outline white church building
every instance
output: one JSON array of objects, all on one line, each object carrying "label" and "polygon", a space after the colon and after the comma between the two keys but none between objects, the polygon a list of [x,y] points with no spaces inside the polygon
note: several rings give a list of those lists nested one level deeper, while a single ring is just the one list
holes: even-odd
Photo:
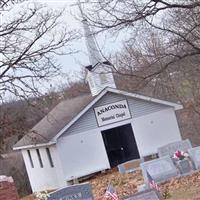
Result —
[{"label": "white church building", "polygon": [[38,191],[56,189],[67,185],[71,180],[114,167],[121,163],[157,153],[157,148],[169,143],[181,140],[181,136],[178,125],[175,113],[176,110],[182,109],[182,105],[167,101],[161,100],[116,89],[114,79],[112,73],[105,73],[107,69],[110,69],[110,63],[101,58],[86,20],[84,18],[83,22],[86,35],[86,41],[90,59],[91,66],[86,67],[88,71],[87,79],[90,87],[91,93],[63,101],[56,106],[53,110],[38,123],[14,146],[14,150],[21,150],[33,192]]}]

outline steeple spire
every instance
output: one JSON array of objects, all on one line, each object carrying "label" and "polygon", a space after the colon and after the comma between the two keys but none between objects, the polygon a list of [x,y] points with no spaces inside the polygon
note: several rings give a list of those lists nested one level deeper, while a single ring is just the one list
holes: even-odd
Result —
[{"label": "steeple spire", "polygon": [[78,3],[81,14],[83,19],[82,20],[84,31],[85,38],[86,44],[88,50],[89,56],[90,64],[93,66],[100,62],[102,62],[102,56],[101,56],[97,47],[97,45],[95,41],[94,34],[91,32],[88,21],[87,20],[84,15],[83,11],[81,7],[81,3],[80,0],[78,2]]},{"label": "steeple spire", "polygon": [[[78,5],[83,19],[82,21],[85,34],[85,39],[88,51],[90,63],[91,65],[86,67],[87,71],[87,76],[86,78],[88,82],[92,96],[98,95],[101,91],[107,87],[116,88],[115,82],[114,79],[112,72],[112,68],[110,62],[104,60],[102,56],[101,56],[96,44],[94,36],[91,31],[87,20],[83,13],[80,0],[78,0]],[[107,70],[110,69],[109,71]]]}]

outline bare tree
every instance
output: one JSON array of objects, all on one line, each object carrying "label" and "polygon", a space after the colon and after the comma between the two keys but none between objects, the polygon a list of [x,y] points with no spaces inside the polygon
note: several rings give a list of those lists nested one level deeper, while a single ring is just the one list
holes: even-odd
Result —
[{"label": "bare tree", "polygon": [[[76,34],[72,31],[67,29],[67,26],[62,23],[61,19],[65,11],[63,10],[58,10],[54,11],[45,7],[44,5],[27,3],[22,11],[21,8],[12,18],[12,12],[15,6],[9,7],[9,11],[8,9],[9,18],[7,18],[3,15],[2,19],[3,19],[0,27],[0,36],[1,40],[0,47],[0,95],[1,99],[10,93],[21,98],[29,97],[39,93],[38,87],[41,86],[42,81],[47,80],[58,75],[60,72],[61,67],[57,61],[55,56],[67,54],[72,52],[69,47],[71,41],[76,38]],[[15,1],[7,0],[0,3],[0,6],[4,11],[6,6]],[[0,12],[4,14],[6,12],[2,11]]]},{"label": "bare tree", "polygon": [[2,11],[8,8],[10,5],[25,1],[26,0],[1,0],[0,3],[0,11]]},{"label": "bare tree", "polygon": [[116,60],[115,64],[118,71],[117,75],[120,76],[121,74],[126,77],[124,77],[120,85],[122,85],[126,88],[127,86],[134,91],[138,91],[146,94],[150,96],[181,102],[182,105],[184,105],[184,109],[178,113],[181,131],[184,138],[190,138],[194,145],[200,145],[199,135],[200,113],[200,78],[200,69],[199,65],[200,59],[199,55],[185,57],[178,61],[170,64],[167,68],[157,75],[147,79],[140,78],[152,73],[161,69],[165,66],[168,61],[167,59],[160,60],[153,65],[151,64],[151,60],[155,59],[165,51],[165,47],[162,42],[163,40],[162,35],[157,34],[153,34],[149,32],[150,36],[142,42],[137,45],[135,41],[130,40],[128,43],[124,44],[124,49],[119,52],[116,56]]},{"label": "bare tree", "polygon": [[[62,24],[62,18],[65,14],[65,10],[52,10],[41,4],[35,4],[27,2],[23,3],[23,8],[15,10],[15,6],[17,6],[19,2],[23,2],[25,0],[4,0],[0,2],[1,25],[0,26],[0,120],[0,134],[1,142],[5,143],[5,139],[14,135],[18,136],[22,135],[37,122],[37,120],[44,116],[51,105],[46,105],[46,99],[39,101],[36,97],[37,103],[37,109],[35,103],[35,95],[40,94],[40,89],[43,85],[44,81],[47,81],[56,76],[61,74],[61,67],[57,60],[58,56],[72,53],[70,46],[72,40],[76,38],[77,34],[74,32],[68,29],[67,24]],[[13,99],[14,97],[14,102],[4,102],[4,97],[8,98],[10,93]],[[35,117],[31,118],[27,117],[26,111],[30,113],[33,112]],[[27,102],[20,101],[16,102],[16,98],[26,99]],[[5,147],[5,144],[0,144],[0,149]],[[44,95],[41,99],[45,99]],[[33,119],[31,123],[29,119]]]},{"label": "bare tree", "polygon": [[[97,32],[106,31],[111,31],[112,34],[122,31],[130,32],[134,41],[140,43],[149,38],[148,32],[153,32],[162,37],[162,44],[165,48],[156,55],[150,51],[151,52],[142,51],[142,45],[140,46],[141,50],[139,51],[147,58],[148,56],[148,65],[149,67],[157,65],[161,62],[164,63],[162,67],[152,70],[151,73],[143,74],[141,78],[148,79],[156,76],[163,72],[174,63],[177,63],[181,60],[187,57],[200,56],[200,0],[191,0],[185,1],[181,0],[177,1],[163,0],[146,0],[142,1],[134,0],[123,1],[119,0],[106,0],[104,1],[96,0],[89,2],[92,6],[87,9],[86,7],[86,16],[91,25],[95,27]],[[84,2],[88,4],[88,1]]]}]

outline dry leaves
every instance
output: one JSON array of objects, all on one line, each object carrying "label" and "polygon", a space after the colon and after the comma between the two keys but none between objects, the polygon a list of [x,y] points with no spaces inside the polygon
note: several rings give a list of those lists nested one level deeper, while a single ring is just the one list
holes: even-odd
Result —
[{"label": "dry leaves", "polygon": [[140,170],[127,174],[121,174],[117,171],[116,167],[115,169],[109,170],[104,173],[100,173],[90,179],[89,181],[92,186],[93,194],[95,199],[99,199],[103,198],[104,195],[107,187],[110,182],[115,188],[119,197],[122,198],[120,197],[128,196],[136,192],[137,192],[137,186],[143,184],[143,178]]},{"label": "dry leaves", "polygon": [[175,190],[179,190],[180,189],[188,186],[191,187],[199,187],[200,185],[200,173],[198,172],[199,173],[195,173],[191,175],[177,178],[173,178],[169,181],[161,185],[161,189],[164,186],[168,186],[170,190],[171,191]]},{"label": "dry leaves", "polygon": [[[127,174],[121,174],[117,171],[116,167],[115,169],[109,170],[104,173],[100,173],[89,179],[89,181],[92,186],[93,193],[95,199],[103,199],[106,189],[109,183],[112,183],[116,190],[119,197],[121,198],[127,196],[128,196],[137,192],[137,188],[138,186],[143,184],[144,183],[143,178],[141,171],[142,170],[139,170],[135,172]],[[183,190],[186,188],[190,189],[192,187],[199,187],[200,185],[200,173],[195,173],[192,175],[183,177],[173,178],[169,181],[160,185],[161,191],[164,191],[166,187],[168,187],[170,192],[170,193],[174,191]],[[194,200],[200,200],[200,197],[195,197],[191,199]]]},{"label": "dry leaves", "polygon": [[[143,184],[143,177],[140,169],[132,173],[126,174],[120,174],[116,168],[114,169],[108,170],[104,173],[99,173],[94,176],[88,180],[92,186],[93,196],[94,194],[94,199],[98,200],[103,199],[106,189],[109,183],[112,183],[115,188],[120,199],[123,197],[128,196],[137,192],[137,188],[138,186]],[[168,187],[171,194],[175,191],[177,193],[183,193],[183,191],[186,191],[187,195],[190,192],[192,197],[186,198],[185,196],[182,198],[177,198],[180,200],[200,200],[200,195],[199,190],[196,190],[193,188],[200,188],[200,173],[194,173],[193,175],[182,177],[177,178],[173,178],[169,181],[160,185],[161,189],[161,191],[164,191],[166,187]],[[194,190],[190,190],[192,187]]]}]

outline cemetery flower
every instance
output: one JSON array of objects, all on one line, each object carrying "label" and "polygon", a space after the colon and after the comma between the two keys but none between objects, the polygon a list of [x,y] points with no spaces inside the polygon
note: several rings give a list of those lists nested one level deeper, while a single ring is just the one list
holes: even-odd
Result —
[{"label": "cemetery flower", "polygon": [[175,159],[182,160],[188,157],[189,155],[186,153],[182,151],[178,150],[174,153],[174,156],[173,156]]},{"label": "cemetery flower", "polygon": [[38,200],[47,200],[47,199],[49,196],[48,192],[46,191],[42,192],[39,192],[35,193],[35,195],[37,199]]}]

